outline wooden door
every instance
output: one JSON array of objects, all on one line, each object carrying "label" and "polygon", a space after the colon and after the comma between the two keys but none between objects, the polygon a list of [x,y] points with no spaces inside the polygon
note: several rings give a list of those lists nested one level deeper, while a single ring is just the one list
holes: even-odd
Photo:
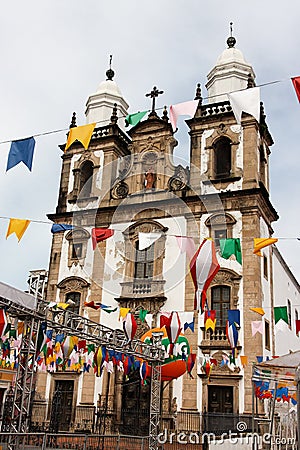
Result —
[{"label": "wooden door", "polygon": [[55,380],[55,388],[52,403],[50,423],[50,431],[54,432],[63,431],[69,431],[72,420],[73,392],[74,393],[74,380]]}]

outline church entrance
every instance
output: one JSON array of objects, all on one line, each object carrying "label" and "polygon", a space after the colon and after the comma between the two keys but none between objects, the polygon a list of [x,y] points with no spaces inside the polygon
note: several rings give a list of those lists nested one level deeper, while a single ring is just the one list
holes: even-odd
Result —
[{"label": "church entrance", "polygon": [[234,430],[233,399],[233,386],[224,386],[212,385],[208,387],[208,410],[206,415],[204,415],[204,421],[205,431],[215,433],[217,436],[229,430]]},{"label": "church entrance", "polygon": [[73,380],[55,380],[55,389],[52,402],[50,422],[50,431],[55,433],[59,431],[69,431],[70,425],[72,421],[72,406],[73,402],[74,382]]},{"label": "church entrance", "polygon": [[122,424],[120,428],[120,434],[145,436],[149,434],[150,403],[150,381],[147,380],[147,384],[142,386],[139,370],[135,370],[129,374],[128,378],[123,382],[122,409]]}]

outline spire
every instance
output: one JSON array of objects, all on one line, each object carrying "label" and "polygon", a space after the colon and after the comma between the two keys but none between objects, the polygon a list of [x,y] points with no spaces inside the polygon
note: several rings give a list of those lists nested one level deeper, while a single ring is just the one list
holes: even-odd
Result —
[{"label": "spire", "polygon": [[112,70],[111,66],[112,62],[112,59],[113,55],[110,55],[109,65],[109,69],[106,72],[107,80],[113,80],[113,78],[115,74],[116,73]]},{"label": "spire", "polygon": [[233,22],[230,22],[230,36],[227,40],[228,49],[229,48],[234,48],[234,47],[236,43],[236,39],[232,36],[233,30]]}]

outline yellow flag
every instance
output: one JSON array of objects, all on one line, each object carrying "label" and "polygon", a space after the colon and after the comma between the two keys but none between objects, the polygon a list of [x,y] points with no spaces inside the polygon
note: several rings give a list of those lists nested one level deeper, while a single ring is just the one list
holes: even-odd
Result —
[{"label": "yellow flag", "polygon": [[15,233],[18,239],[18,241],[20,241],[30,223],[30,220],[26,220],[20,219],[10,218],[10,220],[9,225],[7,230],[6,239],[12,234]]},{"label": "yellow flag", "polygon": [[88,148],[96,123],[92,123],[86,125],[70,128],[65,149],[66,150],[77,140],[82,143],[83,147],[86,149]]},{"label": "yellow flag", "polygon": [[250,310],[256,312],[262,316],[266,313],[265,312],[263,308],[259,307],[253,307],[251,308],[250,309]]},{"label": "yellow flag", "polygon": [[260,251],[263,248],[272,244],[276,243],[278,240],[279,239],[271,238],[254,238],[254,249],[253,253],[259,256],[263,256]]},{"label": "yellow flag", "polygon": [[240,356],[241,363],[244,368],[248,363],[248,357],[246,356]]},{"label": "yellow flag", "polygon": [[119,311],[119,320],[120,318],[120,317],[125,318],[128,313],[130,310],[130,308],[120,308]]},{"label": "yellow flag", "polygon": [[65,310],[66,309],[71,305],[68,303],[59,302],[58,304],[57,302],[57,307],[61,308]]},{"label": "yellow flag", "polygon": [[205,323],[205,328],[206,332],[209,328],[211,328],[213,332],[215,329],[216,323],[216,319],[214,320],[210,319],[212,318],[207,318],[206,322]]}]

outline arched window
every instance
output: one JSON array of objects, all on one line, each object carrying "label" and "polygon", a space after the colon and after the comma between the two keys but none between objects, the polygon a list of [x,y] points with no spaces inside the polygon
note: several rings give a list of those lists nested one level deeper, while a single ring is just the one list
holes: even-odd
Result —
[{"label": "arched window", "polygon": [[230,286],[220,285],[218,286],[212,287],[211,292],[211,309],[216,311],[216,327],[226,328],[226,322],[228,318],[228,314],[227,312],[230,308]]},{"label": "arched window", "polygon": [[70,305],[67,310],[70,311],[75,312],[73,313],[79,314],[80,308],[81,293],[77,292],[68,292],[65,297],[65,302],[70,304]]},{"label": "arched window", "polygon": [[135,245],[136,245],[135,263],[134,278],[152,278],[153,276],[154,254],[154,244],[153,244],[149,247],[143,250],[139,250],[139,241],[136,241]]},{"label": "arched window", "polygon": [[93,163],[90,161],[85,161],[80,167],[80,178],[79,191],[79,195],[82,197],[89,197],[92,191],[93,171]]},{"label": "arched window", "polygon": [[226,137],[221,137],[213,144],[214,152],[214,174],[215,178],[228,178],[231,174],[231,140]]}]

